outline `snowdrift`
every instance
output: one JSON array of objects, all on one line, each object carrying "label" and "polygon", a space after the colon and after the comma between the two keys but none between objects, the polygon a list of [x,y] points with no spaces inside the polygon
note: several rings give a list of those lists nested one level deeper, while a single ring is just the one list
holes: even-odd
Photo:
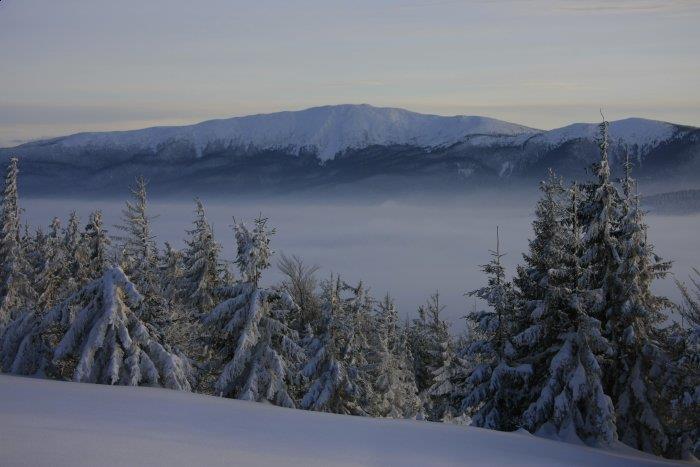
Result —
[{"label": "snowdrift", "polygon": [[222,465],[237,466],[558,466],[641,466],[684,465],[649,456],[622,446],[609,450],[601,450],[542,439],[525,433],[503,433],[475,428],[414,421],[365,418],[317,413],[162,389],[138,387],[122,387],[72,383],[0,375],[0,464],[6,467],[23,465],[40,466],[115,466],[119,465],[166,466]]}]

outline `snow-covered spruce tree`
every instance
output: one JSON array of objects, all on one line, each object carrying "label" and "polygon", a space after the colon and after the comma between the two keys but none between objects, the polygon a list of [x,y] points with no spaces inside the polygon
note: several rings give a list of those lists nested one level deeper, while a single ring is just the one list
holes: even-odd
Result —
[{"label": "snow-covered spruce tree", "polygon": [[100,278],[88,284],[78,292],[44,314],[37,312],[29,314],[14,323],[3,338],[4,367],[8,371],[19,374],[41,374],[75,381],[115,385],[137,385],[158,386],[181,390],[190,390],[190,368],[187,360],[167,351],[133,311],[143,298],[119,267],[113,267],[106,270]]},{"label": "snow-covered spruce tree", "polygon": [[344,312],[341,319],[347,320],[345,326],[351,333],[344,349],[344,357],[352,378],[359,389],[359,402],[363,411],[368,414],[372,412],[371,406],[374,399],[373,388],[370,373],[370,358],[372,337],[377,329],[373,314],[375,306],[375,301],[364,284],[360,281],[355,287],[344,282],[342,287],[343,295],[343,304]]},{"label": "snow-covered spruce tree", "polygon": [[101,211],[98,210],[91,213],[88,221],[80,237],[75,253],[76,262],[75,267],[75,271],[72,275],[75,283],[75,287],[81,288],[85,285],[102,276],[103,272],[110,264],[110,248],[111,242],[106,230],[104,228]]},{"label": "snow-covered spruce tree", "polygon": [[418,389],[420,396],[423,401],[424,409],[429,420],[437,421],[442,418],[441,414],[433,414],[431,406],[431,400],[427,392],[435,382],[435,371],[443,366],[445,357],[445,352],[449,345],[450,336],[447,323],[441,318],[441,314],[445,307],[440,302],[439,291],[431,295],[425,304],[420,306],[418,310],[418,318],[413,320],[411,331],[410,347],[414,362],[414,369]]},{"label": "snow-covered spruce tree", "polygon": [[445,307],[440,304],[439,292],[435,292],[418,310],[419,318],[414,320],[412,349],[417,382],[427,419],[433,421],[440,421],[454,417],[457,411],[452,404],[450,393],[446,392],[446,385],[444,379],[453,370],[452,365],[457,365],[458,361],[453,361],[454,355],[453,343],[449,331],[449,324],[441,318],[441,314]]},{"label": "snow-covered spruce tree", "polygon": [[170,303],[174,304],[180,301],[181,295],[180,290],[185,272],[184,263],[183,252],[172,247],[169,242],[165,242],[165,247],[163,252],[162,261],[160,269],[163,294],[164,298]]},{"label": "snow-covered spruce tree", "polygon": [[18,187],[17,183],[18,169],[18,159],[13,157],[10,161],[5,178],[0,209],[0,334],[10,321],[16,318],[25,310],[33,304],[35,293],[27,275],[30,270],[20,240],[20,211],[18,201]]},{"label": "snow-covered spruce tree", "polygon": [[523,312],[521,328],[512,340],[519,354],[518,363],[532,366],[533,370],[529,379],[528,406],[522,416],[522,425],[532,432],[569,440],[581,440],[590,444],[608,444],[616,439],[613,404],[602,387],[602,372],[596,354],[601,354],[609,349],[609,343],[601,336],[600,322],[587,314],[592,292],[580,288],[583,271],[581,264],[581,234],[578,217],[579,191],[576,185],[572,187],[568,213],[562,206],[562,189],[560,181],[551,177],[549,181],[542,184],[543,197],[538,205],[533,226],[535,237],[530,243],[530,251],[525,256],[525,266],[519,268],[517,283],[520,287],[519,297]]},{"label": "snow-covered spruce tree", "polygon": [[67,224],[63,232],[63,241],[62,250],[64,251],[66,264],[65,266],[67,277],[64,286],[67,295],[74,293],[80,288],[78,283],[80,274],[79,270],[80,266],[78,253],[80,245],[81,236],[80,231],[80,221],[76,212],[72,211],[69,216]]},{"label": "snow-covered spruce tree", "polygon": [[420,412],[421,402],[418,396],[414,378],[407,376],[413,373],[412,363],[408,358],[405,339],[402,335],[403,331],[399,326],[398,315],[393,299],[387,294],[378,304],[375,322],[376,328],[373,336],[369,374],[373,386],[371,406],[371,415],[381,417],[404,418],[413,418]]},{"label": "snow-covered spruce tree", "polygon": [[530,317],[536,321],[545,313],[550,300],[550,294],[556,289],[552,287],[552,282],[557,282],[560,269],[566,262],[568,244],[572,239],[570,233],[565,226],[566,215],[563,203],[566,191],[561,178],[557,176],[550,170],[548,179],[540,183],[541,198],[536,205],[535,218],[532,225],[534,237],[529,241],[529,252],[522,255],[525,265],[519,265],[513,281],[517,289],[518,299],[526,317]]},{"label": "snow-covered spruce tree", "polygon": [[600,320],[606,333],[608,318],[620,304],[617,275],[620,264],[620,243],[617,237],[622,213],[622,198],[611,181],[608,154],[609,138],[607,121],[603,121],[600,126],[599,146],[601,157],[600,161],[592,166],[596,179],[582,187],[585,195],[580,212],[582,219],[583,242],[582,251],[582,264],[586,289],[597,290],[597,299],[592,310],[594,316]]},{"label": "snow-covered spruce tree", "polygon": [[670,457],[687,459],[700,458],[700,426],[697,422],[700,418],[700,270],[693,269],[694,276],[690,276],[690,285],[675,280],[683,298],[683,303],[675,306],[681,317],[681,322],[666,328],[666,346],[671,355],[671,360],[662,379],[665,383],[662,395],[669,404],[667,417],[670,427],[670,445],[666,455]]},{"label": "snow-covered spruce tree", "polygon": [[283,253],[278,263],[278,268],[285,278],[282,282],[281,286],[293,299],[299,308],[299,312],[295,317],[290,324],[299,334],[304,334],[309,325],[312,330],[316,329],[322,318],[320,301],[317,291],[318,284],[315,274],[318,270],[318,266],[311,266],[304,263],[303,260],[296,256],[285,256]]},{"label": "snow-covered spruce tree", "polygon": [[491,251],[492,260],[481,268],[488,277],[487,286],[468,293],[485,301],[492,309],[472,313],[467,317],[474,322],[480,338],[472,342],[468,350],[468,356],[477,362],[467,381],[468,387],[463,407],[467,408],[475,426],[505,431],[512,431],[520,426],[520,418],[524,398],[527,393],[526,386],[533,369],[527,364],[515,364],[516,353],[512,343],[513,328],[516,316],[515,296],[512,285],[505,277],[505,270],[501,263],[503,255],[500,251],[500,242],[497,228],[497,246],[495,251]]},{"label": "snow-covered spruce tree", "polygon": [[304,347],[308,355],[307,361],[301,372],[302,376],[308,381],[308,387],[300,403],[301,408],[310,410],[353,415],[368,415],[362,403],[363,385],[359,383],[360,371],[355,364],[353,357],[356,347],[355,322],[345,306],[345,300],[341,297],[342,287],[340,279],[332,277],[322,283],[322,294],[321,299],[322,319],[315,336],[310,329],[305,338]]},{"label": "snow-covered spruce tree", "polygon": [[182,284],[182,290],[183,300],[187,307],[192,310],[193,316],[197,318],[209,314],[220,298],[219,291],[225,284],[223,277],[223,264],[220,258],[221,247],[214,237],[213,230],[207,220],[202,202],[197,198],[193,229],[188,231],[187,246],[183,254],[183,266],[184,270]]},{"label": "snow-covered spruce tree", "polygon": [[465,415],[463,404],[464,399],[467,394],[467,379],[470,373],[471,366],[464,352],[469,344],[464,336],[456,341],[451,339],[446,342],[446,346],[443,350],[442,357],[443,364],[433,372],[434,384],[427,390],[427,394],[430,399],[432,416],[435,420],[450,423],[461,423]]},{"label": "snow-covered spruce tree", "polygon": [[672,263],[662,261],[655,253],[647,237],[647,230],[639,204],[638,196],[633,193],[635,183],[630,176],[628,164],[623,184],[624,190],[622,213],[617,234],[620,253],[619,263],[614,278],[616,282],[614,302],[606,311],[604,332],[614,349],[614,357],[608,360],[606,386],[607,391],[613,399],[616,408],[618,434],[621,441],[635,448],[661,455],[667,450],[669,441],[667,425],[662,415],[664,401],[659,391],[665,382],[659,378],[668,358],[661,342],[658,327],[666,318],[663,309],[671,305],[667,299],[655,295],[651,289],[654,279],[665,277]]},{"label": "snow-covered spruce tree", "polygon": [[399,376],[398,387],[395,391],[397,395],[397,400],[399,404],[399,410],[405,418],[424,420],[425,416],[422,402],[419,396],[414,369],[414,360],[410,348],[410,324],[407,319],[399,332],[395,353],[396,363],[399,368]]},{"label": "snow-covered spruce tree", "polygon": [[184,273],[183,253],[171,246],[169,242],[165,242],[165,248],[162,256],[160,268],[160,276],[161,288],[167,308],[170,312],[170,319],[168,325],[163,330],[164,342],[180,349],[193,358],[198,355],[198,346],[195,341],[201,337],[198,323],[191,319],[191,315],[184,303],[181,291]]},{"label": "snow-covered spruce tree", "polygon": [[168,326],[172,317],[165,301],[159,279],[158,254],[151,226],[151,222],[154,217],[148,214],[148,203],[145,178],[137,177],[135,185],[131,187],[132,201],[127,201],[122,213],[122,224],[115,226],[118,230],[123,231],[122,235],[116,237],[124,271],[132,280],[144,298],[139,311],[142,320],[161,332]]},{"label": "snow-covered spruce tree", "polygon": [[67,286],[69,278],[68,262],[61,231],[61,224],[59,218],[54,218],[49,228],[49,232],[43,244],[41,260],[37,273],[37,279],[35,283],[35,287],[38,295],[36,307],[43,310],[47,310],[51,308],[62,299],[66,298],[69,293]]},{"label": "snow-covered spruce tree", "polygon": [[286,315],[297,307],[289,295],[283,291],[263,288],[259,284],[262,272],[269,267],[272,253],[269,245],[270,236],[274,231],[267,228],[267,219],[257,218],[252,230],[242,223],[235,223],[235,233],[237,245],[237,263],[241,276],[241,281],[223,291],[228,298],[214,308],[204,320],[204,324],[208,326],[211,338],[210,349],[213,358],[214,372],[218,377],[214,385],[214,392],[221,396],[257,401],[268,401],[280,406],[294,407],[295,403],[292,397],[294,381],[303,352],[296,342],[298,336],[285,322]]},{"label": "snow-covered spruce tree", "polygon": [[700,341],[700,270],[693,267],[693,274],[690,278],[691,286],[676,280],[676,284],[682,294],[683,300],[683,304],[676,307],[684,321],[683,327],[689,329],[693,340]]},{"label": "snow-covered spruce tree", "polygon": [[33,286],[35,294],[38,292],[36,286],[40,272],[44,265],[44,260],[47,241],[47,236],[42,227],[38,226],[32,234],[29,225],[25,222],[20,237],[20,242],[23,260],[24,258],[25,275],[27,279]]}]

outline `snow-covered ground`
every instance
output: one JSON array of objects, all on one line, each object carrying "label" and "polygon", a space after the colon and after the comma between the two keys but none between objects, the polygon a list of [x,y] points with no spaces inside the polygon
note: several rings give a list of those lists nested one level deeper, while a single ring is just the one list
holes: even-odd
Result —
[{"label": "snow-covered ground", "polygon": [[241,466],[532,466],[631,466],[676,465],[621,446],[607,451],[542,439],[523,433],[503,433],[474,428],[423,422],[364,418],[316,413],[161,389],[89,385],[0,375],[0,466],[101,466],[106,465],[173,466],[218,465]]}]

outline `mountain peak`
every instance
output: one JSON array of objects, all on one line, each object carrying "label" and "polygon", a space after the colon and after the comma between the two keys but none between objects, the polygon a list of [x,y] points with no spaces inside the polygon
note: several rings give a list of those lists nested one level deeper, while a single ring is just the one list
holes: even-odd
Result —
[{"label": "mountain peak", "polygon": [[141,148],[155,150],[160,146],[171,141],[183,141],[192,144],[200,155],[208,144],[217,143],[228,145],[252,146],[262,149],[281,148],[298,152],[303,149],[314,149],[322,159],[329,159],[346,150],[376,145],[401,145],[406,144],[425,147],[434,147],[454,144],[474,135],[511,136],[536,133],[540,131],[523,126],[485,117],[469,116],[442,116],[418,113],[399,108],[375,107],[368,104],[343,104],[314,107],[298,111],[288,111],[204,121],[195,125],[154,127],[139,130],[81,133],[31,144],[56,144],[66,148],[86,147]]}]

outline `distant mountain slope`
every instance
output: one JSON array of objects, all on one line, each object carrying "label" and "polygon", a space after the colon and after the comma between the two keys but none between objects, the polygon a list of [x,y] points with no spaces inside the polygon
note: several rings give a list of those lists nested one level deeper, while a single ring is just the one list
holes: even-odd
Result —
[{"label": "distant mountain slope", "polygon": [[[426,115],[395,108],[379,108],[366,105],[341,105],[209,121],[187,126],[157,127],[131,131],[83,133],[24,144],[13,148],[0,149],[0,164],[12,155],[20,156],[21,185],[29,194],[42,195],[90,193],[104,195],[122,192],[128,181],[138,174],[149,178],[154,193],[184,194],[213,193],[287,194],[293,192],[350,194],[445,192],[461,191],[506,184],[529,183],[542,178],[550,167],[567,178],[585,178],[587,169],[598,156],[596,123],[578,123],[547,132],[484,117]],[[635,163],[635,175],[646,184],[660,185],[651,192],[700,188],[700,129],[636,117],[610,122],[610,151],[613,174],[618,174],[626,155]]]},{"label": "distant mountain slope", "polygon": [[682,190],[648,196],[643,197],[643,206],[652,212],[660,214],[675,214],[679,215],[700,213],[700,190]]},{"label": "distant mountain slope", "polygon": [[322,160],[330,159],[338,153],[350,149],[359,149],[373,145],[407,144],[424,147],[433,147],[454,144],[471,135],[511,135],[536,134],[538,130],[485,117],[467,116],[446,117],[422,114],[394,108],[381,108],[368,105],[339,105],[312,108],[300,111],[291,111],[207,121],[198,124],[185,126],[156,127],[130,131],[82,133],[32,144],[59,146],[65,148],[128,148],[157,150],[159,146],[174,141],[185,142],[193,147],[199,156],[210,145],[252,146],[261,149],[285,149],[298,153],[301,149],[315,150]]},{"label": "distant mountain slope", "polygon": [[617,443],[609,449],[598,449],[535,437],[525,432],[506,433],[477,428],[408,420],[377,419],[287,409],[259,403],[154,388],[113,386],[73,383],[0,375],[0,462],[4,467],[25,466],[226,466],[388,466],[415,467],[432,466],[555,466],[627,467],[690,465],[654,457]]},{"label": "distant mountain slope", "polygon": [[[609,129],[612,143],[621,144],[630,146],[651,147],[674,136],[679,129],[677,125],[665,122],[638,118],[629,118],[611,122]],[[552,145],[557,145],[567,141],[578,139],[586,139],[592,141],[598,137],[599,125],[590,123],[577,123],[563,127],[540,133],[526,139],[530,142],[539,142]]]}]

